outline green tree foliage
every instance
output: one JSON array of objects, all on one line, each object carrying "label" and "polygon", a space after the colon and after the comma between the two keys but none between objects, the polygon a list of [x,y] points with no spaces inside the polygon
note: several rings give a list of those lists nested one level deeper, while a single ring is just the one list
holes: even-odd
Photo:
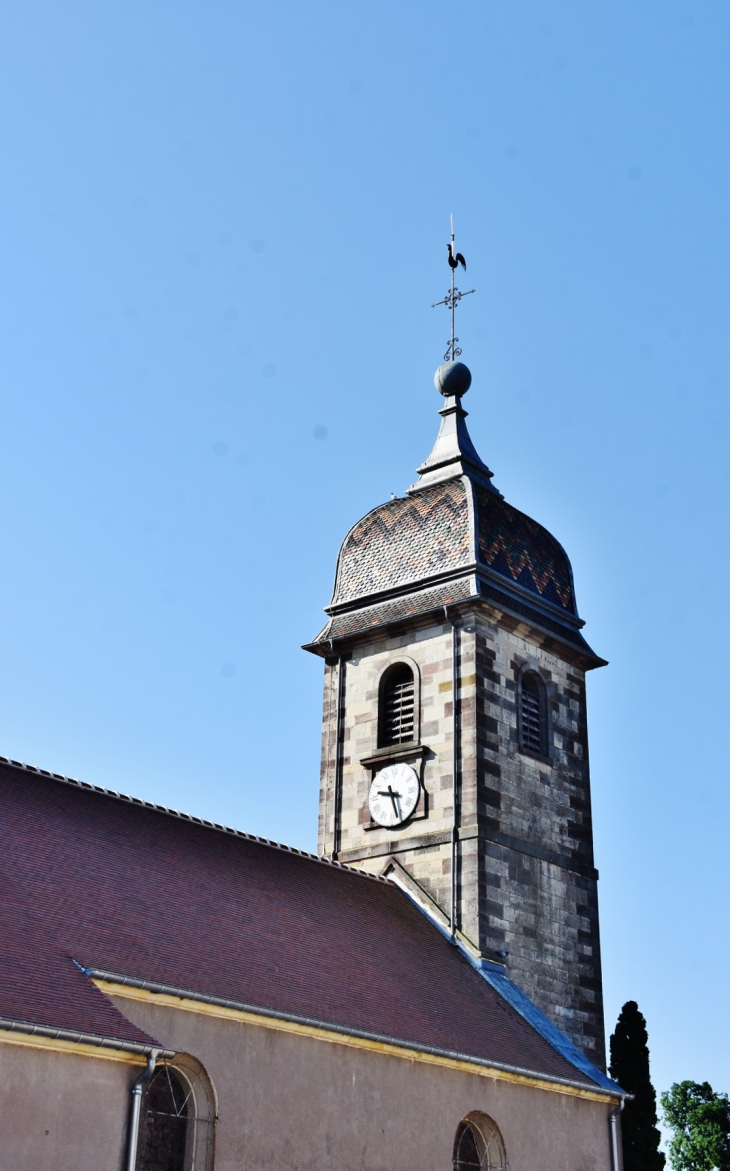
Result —
[{"label": "green tree foliage", "polygon": [[666,1156],[659,1150],[661,1136],[657,1126],[656,1094],[650,1078],[648,1038],[645,1020],[635,1001],[629,1001],[622,1008],[615,1031],[610,1039],[610,1075],[621,1087],[634,1096],[634,1101],[627,1101],[621,1119],[621,1125],[624,1171],[663,1171]]},{"label": "green tree foliage", "polygon": [[730,1171],[730,1103],[726,1094],[715,1093],[709,1083],[682,1082],[673,1085],[669,1091],[662,1094],[661,1099],[665,1122],[675,1134],[669,1146],[673,1171]]}]

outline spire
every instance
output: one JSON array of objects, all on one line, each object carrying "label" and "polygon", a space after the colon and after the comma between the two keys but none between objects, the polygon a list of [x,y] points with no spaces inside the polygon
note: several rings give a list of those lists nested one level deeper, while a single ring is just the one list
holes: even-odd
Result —
[{"label": "spire", "polygon": [[445,298],[431,306],[444,305],[449,310],[451,319],[451,337],[442,364],[436,372],[434,380],[436,387],[446,400],[444,407],[439,411],[442,421],[434,448],[424,463],[418,468],[419,480],[407,490],[412,494],[438,483],[466,475],[501,496],[491,482],[493,474],[480,458],[470,438],[465,421],[467,414],[460,403],[471,384],[471,373],[467,366],[458,359],[462,352],[458,345],[459,339],[455,334],[455,311],[462,297],[475,293],[474,289],[462,294],[455,285],[455,272],[460,264],[466,271],[465,257],[456,249],[452,215],[451,220],[451,237],[447,247],[447,257],[451,275],[451,286]]},{"label": "spire", "polygon": [[442,420],[434,448],[424,463],[418,468],[419,478],[407,491],[412,494],[438,483],[466,475],[501,496],[491,481],[493,474],[477,453],[469,435],[465,421],[467,414],[460,403],[471,384],[471,372],[465,364],[459,361],[448,361],[439,367],[434,378],[436,387],[445,398],[445,404],[439,412]]}]

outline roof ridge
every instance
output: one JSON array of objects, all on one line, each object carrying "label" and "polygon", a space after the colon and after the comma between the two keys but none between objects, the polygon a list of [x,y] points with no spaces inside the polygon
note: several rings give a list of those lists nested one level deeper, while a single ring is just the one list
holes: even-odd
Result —
[{"label": "roof ridge", "polygon": [[116,800],[137,806],[209,829],[249,841],[317,863],[384,884],[395,885],[388,879],[357,868],[296,847],[215,822],[162,805],[74,778],[64,774],[60,774],[0,755],[0,764],[49,779],[61,784],[66,784]]}]

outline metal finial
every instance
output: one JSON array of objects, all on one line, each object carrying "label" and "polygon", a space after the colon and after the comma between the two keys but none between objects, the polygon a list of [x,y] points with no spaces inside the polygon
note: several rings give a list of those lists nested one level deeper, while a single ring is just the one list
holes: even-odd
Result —
[{"label": "metal finial", "polygon": [[450,310],[451,318],[451,338],[444,356],[444,362],[454,361],[461,355],[462,351],[458,346],[459,339],[455,334],[455,308],[462,297],[474,293],[475,289],[462,293],[455,285],[455,271],[460,263],[466,271],[466,262],[461,252],[455,252],[455,239],[453,225],[453,215],[451,215],[451,237],[448,246],[448,262],[451,272],[451,287],[445,298],[430,307],[436,307],[443,304]]}]

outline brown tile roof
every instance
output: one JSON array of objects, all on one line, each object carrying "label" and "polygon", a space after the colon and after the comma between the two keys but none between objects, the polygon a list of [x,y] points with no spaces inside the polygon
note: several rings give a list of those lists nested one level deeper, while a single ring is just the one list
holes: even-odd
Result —
[{"label": "brown tile roof", "polygon": [[1,881],[8,896],[0,978],[0,1015],[136,1040],[145,1036],[122,1017],[71,963],[106,970],[386,1036],[572,1080],[587,1079],[498,994],[395,885],[279,847],[86,786],[7,764],[0,766]]},{"label": "brown tile roof", "polygon": [[82,1032],[93,1036],[149,1047],[153,1042],[152,1038],[129,1022],[77,967],[65,948],[59,945],[49,933],[49,924],[44,914],[34,914],[26,891],[16,883],[8,868],[3,874],[2,899],[0,903],[0,1020],[18,1022],[47,1029],[73,1033]]}]

